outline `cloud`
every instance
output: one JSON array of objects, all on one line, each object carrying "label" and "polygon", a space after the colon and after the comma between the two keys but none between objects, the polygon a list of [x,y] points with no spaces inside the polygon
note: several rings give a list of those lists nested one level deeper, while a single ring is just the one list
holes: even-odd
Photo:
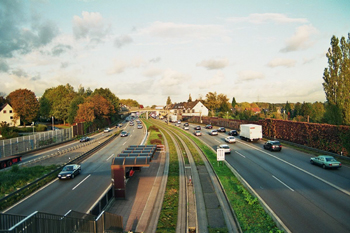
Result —
[{"label": "cloud", "polygon": [[196,66],[201,66],[207,68],[209,70],[217,69],[221,69],[227,66],[228,66],[229,62],[230,61],[226,58],[222,58],[224,59],[216,59],[204,60],[196,64]]},{"label": "cloud", "polygon": [[140,67],[146,63],[143,58],[135,58],[128,62],[120,60],[114,60],[113,66],[107,71],[107,74],[110,75],[123,73],[127,68],[136,68]]},{"label": "cloud", "polygon": [[247,17],[236,17],[228,18],[227,21],[234,22],[249,22],[255,24],[259,24],[272,22],[280,24],[291,23],[307,23],[308,21],[307,19],[303,18],[290,18],[283,14],[275,13],[265,13],[261,14],[251,14]]},{"label": "cloud", "polygon": [[60,66],[61,69],[64,69],[68,67],[69,65],[69,63],[67,62],[62,62]]},{"label": "cloud", "polygon": [[197,87],[200,89],[208,89],[209,87],[212,88],[213,86],[221,84],[224,80],[225,79],[225,75],[220,71],[218,71],[211,79],[203,81],[201,81],[197,83]]},{"label": "cloud", "polygon": [[20,78],[28,78],[29,75],[23,70],[21,69],[15,69],[17,70],[13,70],[12,73],[14,75]]},{"label": "cloud", "polygon": [[73,17],[73,33],[75,38],[78,39],[89,39],[94,42],[96,43],[100,43],[105,36],[109,33],[110,29],[110,26],[106,24],[106,23],[100,13],[91,12],[91,13],[84,11],[82,13],[82,17],[76,16]]},{"label": "cloud", "polygon": [[8,72],[9,68],[9,67],[6,61],[1,59],[0,60],[0,72],[4,72],[4,73]]},{"label": "cloud", "polygon": [[158,21],[153,23],[150,27],[145,28],[139,31],[142,34],[147,34],[154,37],[157,37],[173,39],[182,38],[199,39],[203,39],[215,36],[224,36],[227,32],[223,26],[215,25],[206,25],[184,24],[178,24],[170,22],[160,22]]},{"label": "cloud", "polygon": [[290,67],[294,67],[296,63],[296,60],[290,59],[277,58],[272,60],[266,65],[272,68],[274,68],[279,66]]},{"label": "cloud", "polygon": [[240,81],[252,81],[256,80],[263,79],[265,78],[263,74],[263,73],[255,71],[247,70],[246,71],[242,71],[238,72],[239,80]]},{"label": "cloud", "polygon": [[123,35],[115,39],[114,43],[117,48],[120,48],[127,44],[132,43],[133,41],[131,37],[127,35]]},{"label": "cloud", "polygon": [[[23,1],[15,0],[11,1],[0,1],[0,57],[6,57],[8,58],[13,57],[14,53],[17,52],[24,54],[30,53],[33,49],[37,49],[50,43],[59,33],[57,25],[49,21],[43,21],[37,14],[33,14],[32,18],[27,18],[27,16],[23,10]],[[31,25],[31,27],[27,27],[26,25]]]},{"label": "cloud", "polygon": [[157,58],[153,58],[149,60],[149,62],[156,63],[157,63],[162,59],[159,57],[155,57]]},{"label": "cloud", "polygon": [[163,72],[163,70],[162,69],[154,68],[150,68],[144,71],[143,72],[142,74],[147,77],[155,77],[162,74]]},{"label": "cloud", "polygon": [[72,48],[73,47],[69,45],[60,44],[56,45],[53,49],[52,47],[52,55],[54,56],[58,56],[67,51],[67,50],[71,50]]},{"label": "cloud", "polygon": [[172,70],[169,69],[169,70],[164,71],[161,78],[159,82],[159,85],[162,87],[171,87],[175,89],[176,89],[176,85],[177,86],[184,83],[188,83],[188,82],[191,78],[189,75],[185,74]]},{"label": "cloud", "polygon": [[284,52],[288,52],[300,50],[304,50],[312,46],[315,42],[311,41],[311,36],[319,32],[318,31],[317,29],[311,25],[304,25],[297,28],[293,36],[286,41],[286,46],[279,51]]}]

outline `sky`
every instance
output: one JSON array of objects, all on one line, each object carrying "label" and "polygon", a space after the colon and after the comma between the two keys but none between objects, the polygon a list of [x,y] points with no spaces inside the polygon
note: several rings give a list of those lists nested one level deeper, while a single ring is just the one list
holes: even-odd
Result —
[{"label": "sky", "polygon": [[191,95],[192,100],[203,98],[210,92],[227,95],[230,103],[233,97],[239,102],[267,102],[272,103],[325,101],[325,94],[322,86],[324,69],[328,67],[326,53],[330,46],[331,36],[347,37],[350,32],[350,0],[264,0],[179,0],[175,1],[143,0],[0,0],[0,93],[7,95],[18,89],[30,89],[38,97],[42,96],[46,89],[69,83],[77,91],[80,85],[86,89],[109,88],[119,99],[132,99],[145,106],[165,105],[168,97],[175,103],[187,101]]}]

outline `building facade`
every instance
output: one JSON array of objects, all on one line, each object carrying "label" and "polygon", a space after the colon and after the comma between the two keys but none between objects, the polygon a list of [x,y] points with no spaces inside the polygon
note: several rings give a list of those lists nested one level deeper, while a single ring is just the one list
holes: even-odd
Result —
[{"label": "building facade", "polygon": [[4,104],[4,105],[0,107],[0,123],[3,122],[7,123],[10,126],[19,126],[20,124],[20,118],[18,118],[15,122],[15,114],[12,108],[9,104]]}]

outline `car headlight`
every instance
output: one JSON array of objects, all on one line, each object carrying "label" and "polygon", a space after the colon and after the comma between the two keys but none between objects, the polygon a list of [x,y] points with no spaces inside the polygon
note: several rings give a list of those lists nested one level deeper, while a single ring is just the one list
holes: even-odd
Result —
[{"label": "car headlight", "polygon": [[71,174],[67,174],[67,176],[71,176]]},{"label": "car headlight", "polygon": [[60,173],[58,176],[59,177],[61,177]]}]

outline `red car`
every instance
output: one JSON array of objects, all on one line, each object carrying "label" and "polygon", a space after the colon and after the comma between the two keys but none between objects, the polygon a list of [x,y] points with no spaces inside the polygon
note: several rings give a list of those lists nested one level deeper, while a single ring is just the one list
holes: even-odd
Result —
[{"label": "red car", "polygon": [[212,129],[213,128],[211,124],[209,124],[204,127],[207,129]]}]

